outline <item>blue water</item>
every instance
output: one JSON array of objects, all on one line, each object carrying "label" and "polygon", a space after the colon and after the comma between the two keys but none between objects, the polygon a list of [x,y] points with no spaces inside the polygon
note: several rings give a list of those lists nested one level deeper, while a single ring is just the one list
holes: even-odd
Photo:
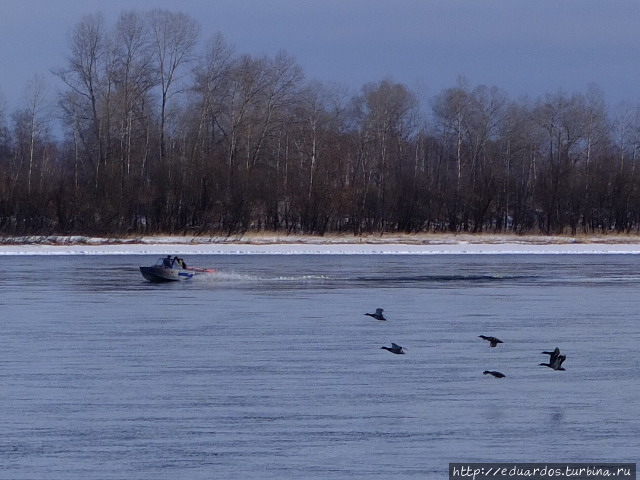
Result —
[{"label": "blue water", "polygon": [[[640,449],[640,256],[630,255],[456,255],[426,256],[388,255],[230,255],[185,257],[188,263],[219,269],[217,278],[159,285],[145,282],[137,267],[155,262],[154,256],[3,256],[0,284],[0,479],[305,479],[446,478],[449,462],[637,462]],[[549,359],[540,352],[558,346],[567,356],[564,373],[537,365]],[[394,355],[379,348],[394,341],[407,349],[406,355]],[[384,307],[388,322],[380,322],[362,314]],[[479,335],[496,335],[505,342],[492,349]],[[507,378],[497,379],[481,373],[486,369],[503,371]]]}]

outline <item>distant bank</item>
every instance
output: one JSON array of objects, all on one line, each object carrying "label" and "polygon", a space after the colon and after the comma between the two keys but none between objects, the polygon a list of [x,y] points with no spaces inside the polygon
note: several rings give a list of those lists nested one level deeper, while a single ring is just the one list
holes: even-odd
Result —
[{"label": "distant bank", "polygon": [[249,234],[233,236],[152,236],[129,238],[116,238],[73,236],[0,237],[0,255],[149,254],[161,254],[170,253],[195,254],[640,254],[640,236],[629,235],[577,236],[532,236],[477,234],[415,234],[411,235],[391,234],[354,237],[347,235],[310,236],[267,234]]}]

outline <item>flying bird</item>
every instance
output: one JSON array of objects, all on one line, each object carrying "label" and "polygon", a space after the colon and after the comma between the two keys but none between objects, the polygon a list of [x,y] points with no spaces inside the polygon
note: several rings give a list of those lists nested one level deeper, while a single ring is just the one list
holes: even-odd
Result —
[{"label": "flying bird", "polygon": [[381,349],[384,349],[392,353],[397,354],[405,354],[404,348],[394,343],[391,343],[391,347],[382,346]]},{"label": "flying bird", "polygon": [[491,347],[496,347],[498,343],[503,343],[501,340],[495,337],[491,336],[479,335],[479,338],[481,338],[489,342]]},{"label": "flying bird", "polygon": [[566,370],[561,366],[566,359],[566,355],[561,354],[560,350],[557,346],[552,352],[546,351],[541,352],[544,354],[550,355],[549,362],[547,363],[541,363],[538,365],[548,367],[554,370],[558,370],[562,371]]},{"label": "flying bird", "polygon": [[375,312],[376,313],[365,313],[364,315],[370,316],[371,317],[377,320],[384,321],[388,320],[384,317],[383,312],[384,310],[381,308],[377,308]]},{"label": "flying bird", "polygon": [[550,351],[544,351],[541,353],[545,354],[550,355],[550,359],[555,357],[559,355],[560,354],[560,350],[557,346],[553,351],[549,352]]},{"label": "flying bird", "polygon": [[487,370],[482,373],[486,375],[488,374],[491,375],[496,378],[503,378],[506,376],[502,373],[497,371],[489,371]]}]

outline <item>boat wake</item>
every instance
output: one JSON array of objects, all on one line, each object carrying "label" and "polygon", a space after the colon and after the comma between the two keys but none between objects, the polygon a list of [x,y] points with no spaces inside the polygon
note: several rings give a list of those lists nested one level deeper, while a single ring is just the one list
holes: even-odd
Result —
[{"label": "boat wake", "polygon": [[202,275],[193,277],[190,282],[203,282],[225,284],[242,283],[285,284],[305,284],[332,280],[332,277],[324,275],[288,275],[274,276],[250,274],[233,272],[226,272],[218,270],[214,275]]},{"label": "boat wake", "polygon": [[248,282],[259,281],[260,277],[256,275],[245,274],[239,273],[218,271],[214,274],[210,275],[203,275],[197,276],[191,279],[194,282]]}]

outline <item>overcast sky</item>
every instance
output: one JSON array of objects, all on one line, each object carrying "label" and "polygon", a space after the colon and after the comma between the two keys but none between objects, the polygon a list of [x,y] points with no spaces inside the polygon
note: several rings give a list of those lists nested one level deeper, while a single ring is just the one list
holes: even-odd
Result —
[{"label": "overcast sky", "polygon": [[568,93],[585,92],[590,83],[598,84],[610,106],[624,101],[633,104],[640,103],[640,4],[637,0],[179,0],[0,0],[0,89],[11,113],[19,104],[27,83],[36,74],[45,74],[54,90],[59,86],[49,71],[65,66],[70,29],[86,14],[103,13],[110,27],[122,11],[134,9],[145,12],[155,7],[184,12],[201,24],[203,42],[218,32],[240,53],[271,56],[283,49],[297,60],[308,78],[345,85],[357,91],[366,83],[390,79],[403,83],[427,97],[432,97],[445,88],[455,86],[459,76],[465,76],[470,86],[483,84],[503,88],[514,100],[524,95],[534,98],[561,90]]}]

